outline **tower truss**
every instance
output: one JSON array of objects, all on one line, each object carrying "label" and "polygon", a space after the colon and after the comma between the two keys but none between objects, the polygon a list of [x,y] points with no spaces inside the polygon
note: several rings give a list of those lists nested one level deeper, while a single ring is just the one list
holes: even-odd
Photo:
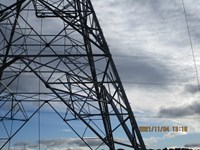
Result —
[{"label": "tower truss", "polygon": [[[68,128],[70,128],[82,142],[87,149],[102,149],[102,147],[112,150],[121,148],[146,149],[131,108],[124,90],[107,44],[104,37],[95,13],[90,0],[1,0],[0,5],[0,98],[0,149],[3,149],[14,137],[31,119],[37,113],[46,106],[57,114],[61,118]],[[99,144],[94,147],[88,142],[88,138],[98,140]],[[78,130],[80,125],[85,130]],[[77,125],[74,127],[75,121]]]}]

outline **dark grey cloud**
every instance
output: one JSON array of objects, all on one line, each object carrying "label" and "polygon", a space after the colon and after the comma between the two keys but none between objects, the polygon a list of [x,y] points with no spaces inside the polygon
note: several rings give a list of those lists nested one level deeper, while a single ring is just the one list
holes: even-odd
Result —
[{"label": "dark grey cloud", "polygon": [[195,143],[191,144],[187,144],[183,146],[188,147],[196,148],[198,147],[199,148],[200,147],[200,143]]},{"label": "dark grey cloud", "polygon": [[[134,82],[151,83],[155,84],[160,83],[162,85],[174,84],[189,80],[187,74],[183,75],[179,73],[183,71],[185,66],[181,65],[181,60],[188,57],[188,49],[186,55],[182,48],[189,45],[189,43],[183,10],[181,2],[178,0],[168,0],[164,1],[156,0],[154,2],[143,0],[139,1],[127,0],[125,4],[122,0],[117,0],[116,3],[112,1],[106,3],[105,8],[111,8],[103,12],[101,11],[103,7],[97,9],[97,15],[105,19],[100,22],[103,26],[111,52],[113,54],[115,63],[120,76],[124,82]],[[179,49],[183,54],[179,60]],[[117,55],[127,55],[124,57],[114,57]],[[174,62],[169,62],[169,59],[173,59]],[[156,88],[159,86],[152,86],[152,88]],[[103,5],[99,1],[98,4]],[[110,14],[108,16],[104,13]],[[133,56],[139,57],[137,59]],[[177,55],[177,57],[173,56]]]},{"label": "dark grey cloud", "polygon": [[[61,148],[65,148],[67,150],[81,150],[85,148],[86,146],[82,140],[77,138],[68,138],[64,139],[65,138],[61,139],[44,139],[40,141],[41,146],[43,146],[49,149],[58,148],[63,149]],[[25,141],[21,141],[14,144],[13,147],[20,148],[20,147],[24,147],[28,148],[33,149],[38,147],[38,141],[37,143],[33,143]],[[94,138],[86,138],[85,141],[92,147],[96,147],[103,143],[102,142],[100,139]],[[126,142],[126,139],[115,139],[118,141],[122,141]]]},{"label": "dark grey cloud", "polygon": [[41,144],[46,146],[47,147],[53,147],[60,146],[66,143],[68,141],[65,139],[53,139],[51,140],[41,140],[40,142]]},{"label": "dark grey cloud", "polygon": [[200,115],[200,102],[196,101],[191,104],[187,105],[183,105],[172,107],[164,108],[160,108],[159,115],[161,117],[183,117],[196,115]]},{"label": "dark grey cloud", "polygon": [[18,142],[13,145],[15,147],[20,147],[33,148],[37,148],[38,146],[38,144],[34,144],[30,142],[24,141],[20,141],[22,142]]},{"label": "dark grey cloud", "polygon": [[[102,141],[98,139],[89,138],[85,140],[90,146],[97,146],[103,143],[102,142]],[[81,143],[80,140],[76,140],[78,141],[74,141],[76,145],[82,146],[86,146],[85,145],[82,141]]]},{"label": "dark grey cloud", "polygon": [[[135,36],[137,40],[137,34],[135,35],[134,29],[144,31],[142,30],[146,30],[147,24],[149,28],[153,28],[159,31],[165,28],[165,26],[156,26],[161,22],[163,25],[163,20],[166,20],[166,18],[169,18],[176,14],[175,16],[180,15],[175,13],[180,12],[180,7],[178,1],[170,0],[163,2],[157,0],[153,3],[149,1],[141,0],[143,1],[135,1],[129,0],[125,3],[121,0],[114,1],[109,1],[107,5],[109,5],[111,9],[109,15],[111,15],[113,19],[118,20],[117,23],[124,24],[123,27],[125,27],[118,30],[125,33],[124,36],[120,36],[118,40],[121,40],[121,42],[116,42],[115,39],[110,39],[116,35],[110,34],[109,44],[110,43],[112,44],[111,48],[112,54],[121,54],[123,50],[123,52],[131,51],[129,52],[140,54],[141,56],[145,56],[149,53],[143,47],[137,49],[134,42],[138,43],[131,38]],[[115,62],[122,78],[126,82],[132,82],[155,83],[165,83],[163,84],[170,82],[168,77],[172,75],[173,68],[171,68],[166,64],[162,61],[156,60],[153,55],[151,59],[136,59],[129,57],[122,58],[116,57]],[[120,19],[121,15],[117,15],[112,11],[113,7],[118,8],[118,12],[122,13],[120,10],[124,10],[125,14],[127,14],[123,23]],[[30,76],[24,76],[24,85],[21,89],[22,91],[27,89],[29,90],[30,86],[25,84],[30,82],[28,80],[34,79]],[[53,32],[58,30],[53,26],[46,26],[43,32],[51,31]],[[151,34],[142,37],[145,39],[151,39]],[[50,20],[46,19],[42,24],[49,24]],[[130,41],[126,36],[128,32],[131,37]],[[37,83],[36,79],[32,87],[37,87],[36,83]],[[58,25],[53,22],[54,26],[60,26]],[[170,9],[166,9],[166,5],[167,5]],[[33,24],[34,28],[37,25]],[[130,9],[124,9],[126,8],[132,8]],[[129,15],[133,13],[135,15]],[[146,45],[143,42],[142,45]],[[15,87],[15,84],[12,85]],[[36,88],[32,88],[31,90]],[[115,17],[112,16],[115,15]],[[54,30],[51,29],[54,28]]]},{"label": "dark grey cloud", "polygon": [[141,58],[125,56],[123,57],[115,57],[114,59],[119,73],[123,82],[127,83],[131,82],[136,83],[163,83],[163,85],[167,85],[170,79],[169,76],[173,75],[173,71],[164,64],[163,63],[158,61],[154,58]]},{"label": "dark grey cloud", "polygon": [[[80,139],[76,138],[69,138],[67,139],[46,139],[46,140],[44,139],[40,141],[40,144],[45,147],[52,148],[56,148],[60,147],[58,148],[67,147],[72,147],[67,149],[68,150],[70,150],[76,148],[74,149],[78,150],[78,147],[84,147],[86,146],[84,142]],[[18,142],[13,145],[13,146],[18,147],[24,147],[24,146],[28,148],[35,148],[39,145],[35,143],[25,142],[27,141],[21,141],[23,142]],[[92,147],[99,146],[102,142],[101,140],[93,138],[88,138],[84,140]]]},{"label": "dark grey cloud", "polygon": [[32,144],[29,142],[22,141],[24,142],[19,142],[14,144],[14,146],[24,146]]},{"label": "dark grey cloud", "polygon": [[194,85],[187,85],[189,86],[185,86],[184,92],[187,92],[192,94],[196,94],[200,92],[200,88],[197,84],[196,86]]},{"label": "dark grey cloud", "polygon": [[[39,92],[39,89],[44,91],[47,91],[47,89],[44,84],[40,81],[39,82],[39,78],[32,73],[24,73],[20,75],[19,76],[18,78],[13,81],[14,77],[15,77],[15,73],[14,72],[12,73],[8,73],[4,72],[3,78],[8,78],[7,80],[3,80],[1,81],[5,84],[3,85],[7,85],[9,84],[8,88],[13,92],[17,91],[18,92]],[[40,86],[39,84],[40,82]]]}]

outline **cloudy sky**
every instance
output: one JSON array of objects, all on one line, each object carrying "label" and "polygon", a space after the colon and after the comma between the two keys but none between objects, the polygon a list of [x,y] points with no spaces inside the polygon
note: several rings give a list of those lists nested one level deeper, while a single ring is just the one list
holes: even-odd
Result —
[{"label": "cloudy sky", "polygon": [[139,125],[144,126],[169,126],[171,129],[174,126],[187,126],[188,132],[178,132],[158,133],[153,132],[142,133],[147,146],[155,148],[170,147],[180,147],[189,146],[194,147],[200,145],[199,140],[196,138],[200,136],[200,126],[199,122],[200,118],[199,83],[200,57],[199,48],[200,32],[199,28],[200,24],[200,2],[193,0],[138,0],[109,0],[105,2],[93,0],[93,4],[106,38],[122,81]]},{"label": "cloudy sky", "polygon": [[[134,112],[137,121],[139,126],[156,127],[169,127],[169,132],[154,132],[142,132],[145,143],[148,148],[181,147],[200,147],[200,141],[198,140],[200,135],[200,111],[199,90],[200,56],[199,47],[200,33],[199,29],[200,23],[200,1],[194,0],[110,0],[104,1],[96,0],[92,0],[98,18],[108,44],[116,65],[119,74]],[[80,150],[84,149],[78,140],[69,137],[65,139],[66,134],[70,132],[60,120],[60,123],[54,114],[50,114],[52,119],[47,120],[44,113],[41,125],[41,139],[40,143],[43,148],[55,150],[64,148],[67,144],[69,150],[80,148]],[[28,133],[38,124],[37,115],[16,137],[12,145],[13,149],[29,148],[31,150],[38,147],[38,133],[34,132],[28,137],[22,133],[26,132]],[[187,127],[187,132],[175,131],[177,126],[179,130],[183,127]],[[61,123],[61,130],[55,132],[55,127]],[[90,142],[94,145],[100,141],[94,140]],[[88,143],[91,141],[88,138]]]}]

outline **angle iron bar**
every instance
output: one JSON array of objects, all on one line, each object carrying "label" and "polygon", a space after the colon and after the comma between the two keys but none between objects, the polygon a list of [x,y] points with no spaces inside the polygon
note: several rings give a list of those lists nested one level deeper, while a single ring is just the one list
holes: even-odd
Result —
[{"label": "angle iron bar", "polygon": [[[11,80],[9,84],[6,85],[8,86],[4,86],[6,87],[2,90],[6,90],[4,89],[9,86],[21,73],[28,67],[26,66],[25,68],[20,71],[18,75],[14,76],[16,77],[12,79],[14,80]],[[37,58],[36,56],[33,60]],[[19,56],[19,58],[20,58],[20,57]],[[2,83],[1,82],[1,84],[2,84]]]},{"label": "angle iron bar", "polygon": [[[20,100],[16,100],[16,101],[31,102],[37,102],[38,100],[36,98],[31,100],[29,99],[31,98],[35,96],[36,95],[26,96],[21,95],[21,97],[25,97],[23,99],[21,98]],[[58,98],[56,97],[53,99],[48,99],[44,100],[46,99],[41,99],[41,101],[46,101],[57,102],[59,101],[55,99]],[[89,105],[97,109],[99,109],[93,105],[92,105],[89,103],[86,104]],[[74,100],[74,102],[83,101],[78,97],[76,97],[80,99],[78,100]],[[3,101],[5,102],[7,101],[5,100]],[[94,102],[96,101],[98,100],[94,100]],[[51,92],[50,94],[52,94]],[[60,94],[62,94],[61,92]],[[4,100],[0,100],[2,101]],[[110,115],[112,115],[111,113]]]},{"label": "angle iron bar", "polygon": [[[3,62],[3,65],[6,64],[7,58],[7,54],[8,56],[11,46],[11,45],[15,31],[15,28],[17,24],[17,22],[19,15],[20,10],[22,3],[19,3],[19,7],[18,5],[16,8],[17,13],[15,19],[14,20],[14,24],[12,28],[12,31],[11,31],[9,40],[7,44],[6,52],[4,58],[2,62]],[[2,78],[3,72],[4,71],[0,72],[0,80]]]},{"label": "angle iron bar", "polygon": [[[54,95],[50,92],[12,92],[12,94],[28,94],[26,95],[31,94],[36,94],[37,96],[38,93],[42,94],[46,94],[47,95],[51,94]],[[61,93],[60,92],[60,94],[61,94]]]},{"label": "angle iron bar", "polygon": [[[53,102],[58,103],[59,100],[51,99],[39,99],[41,100],[33,99],[28,99],[30,100],[24,99],[19,99],[21,100],[16,100],[16,102],[41,102],[39,101],[44,102]],[[4,103],[8,101],[6,100],[0,100],[3,101]],[[1,108],[1,107],[0,106],[0,108]]]},{"label": "angle iron bar", "polygon": [[[128,99],[126,95],[125,91],[123,87],[118,73],[115,66],[112,58],[110,58],[111,64],[113,71],[116,76],[116,79],[118,79],[118,83],[121,90],[120,90],[122,93],[121,97],[122,97],[123,102],[126,104],[128,112],[129,112],[130,118],[131,123],[133,127],[132,126],[132,130],[134,128],[135,131],[138,137],[138,138],[141,148],[145,150],[146,148],[146,147],[143,140],[137,124],[133,114],[132,110],[128,101]],[[131,133],[134,134],[134,133],[135,132]]]},{"label": "angle iron bar", "polygon": [[[101,96],[98,85],[95,83],[98,81],[95,66],[93,55],[92,48],[91,44],[89,38],[90,40],[89,32],[87,28],[87,17],[85,18],[84,19],[85,15],[80,12],[81,8],[81,5],[79,1],[77,1],[78,11],[80,18],[80,20],[82,28],[82,32],[84,36],[83,37],[87,54],[88,54],[88,59],[90,66],[90,68],[92,76],[94,83],[95,90],[97,94],[97,99],[101,100]],[[100,109],[102,116],[103,123],[105,131],[107,136],[106,140],[107,140],[109,144],[111,149],[115,149],[114,143],[112,142],[113,140],[113,136],[111,132],[110,133],[112,126],[111,128],[110,120],[109,116],[104,116],[104,112],[108,113],[106,107],[107,109],[107,105],[106,105],[102,102],[98,102],[99,104]],[[82,6],[83,8],[81,9],[88,9],[83,6]]]},{"label": "angle iron bar", "polygon": [[[49,81],[53,75],[54,73],[55,75],[55,72],[60,64],[62,60],[59,60],[59,61],[55,67],[54,69],[52,66],[52,70],[50,75],[47,80],[48,83]],[[45,63],[46,68],[47,66],[46,65],[55,61],[51,61],[47,63]],[[40,72],[43,73],[42,69]],[[57,59],[56,58],[56,60],[57,60]],[[43,63],[43,65],[44,65],[44,64]],[[60,77],[59,76],[59,78],[60,78]],[[57,80],[57,79],[56,78],[56,80]]]},{"label": "angle iron bar", "polygon": [[103,142],[94,150],[98,150],[104,143]]},{"label": "angle iron bar", "polygon": [[[22,44],[13,43],[15,42],[19,39],[22,37],[24,37],[28,38],[32,40],[35,40],[36,42],[40,42],[36,40],[28,37],[29,36],[21,35],[22,36],[17,39],[17,40],[13,41],[12,45],[17,47],[18,46],[22,46]],[[42,46],[44,46],[48,47],[50,43],[52,47],[53,46],[56,47],[54,46],[59,47],[63,46],[63,45],[63,44],[51,44],[49,41],[48,43],[46,42],[44,43],[42,43],[43,45]],[[73,44],[75,45],[69,44],[68,44],[64,45],[64,46],[68,47],[82,47],[85,45],[79,44]],[[29,44],[26,43],[27,46],[36,47],[37,46],[41,46],[41,45],[41,43],[37,43],[33,44],[34,43],[27,43]],[[40,36],[42,37],[41,34]]]},{"label": "angle iron bar", "polygon": [[6,42],[8,45],[8,41],[2,30],[0,28],[0,32],[3,37],[5,43]]},{"label": "angle iron bar", "polygon": [[[88,95],[89,94],[92,92],[92,88],[94,87],[91,88],[87,86],[88,85],[84,83],[86,82],[81,82],[84,87],[85,85],[85,88],[81,87],[78,83],[77,86],[78,87],[83,90],[81,90],[81,91]],[[90,91],[90,93],[85,92],[86,90]],[[63,82],[59,79],[61,83]],[[71,82],[67,83],[70,84],[71,84]],[[65,87],[64,83],[63,84]],[[94,93],[95,93],[95,92],[94,91]]]},{"label": "angle iron bar", "polygon": [[[83,105],[78,102],[80,101],[76,101],[77,103],[73,103],[74,105],[73,104],[73,108],[76,108],[74,106],[76,106],[77,109],[78,107],[80,116],[82,116],[81,112],[84,113],[86,113],[87,116],[88,112],[86,111],[89,111],[84,108],[85,109],[81,109],[81,107],[79,106]],[[93,106],[92,104],[91,106]],[[84,103],[85,105],[85,102]],[[78,104],[79,104],[79,105],[78,106]],[[88,105],[89,105],[89,104],[88,103]],[[84,116],[84,115],[83,114],[83,116]]]},{"label": "angle iron bar", "polygon": [[29,96],[28,95],[30,94],[23,94],[23,95],[18,93],[18,92],[15,93],[19,96],[17,97],[20,97],[20,100],[15,100],[18,101],[26,101],[28,99],[29,102],[31,97],[33,99],[35,100],[33,101],[37,101],[38,98],[34,98],[36,95],[37,97],[39,93],[40,94],[39,92],[34,95],[33,94]]},{"label": "angle iron bar", "polygon": [[[81,81],[70,81],[70,84],[77,84],[81,83],[90,84],[95,82],[90,81],[91,82]],[[97,83],[99,85],[103,83],[105,84],[112,83],[118,83],[115,81],[109,81],[107,82],[103,81],[105,82],[100,81],[95,83]],[[60,84],[62,83],[56,82],[47,82],[50,84]],[[64,84],[69,84],[69,82],[61,82]]]},{"label": "angle iron bar", "polygon": [[[126,135],[127,135],[129,140],[132,144],[133,147],[136,148],[138,147],[138,144],[135,140],[132,134],[129,130],[127,126],[123,121],[123,118],[119,115],[117,115],[117,117],[121,124],[123,128],[126,133]],[[116,113],[116,114],[120,114],[118,110],[115,105],[115,103],[114,105],[112,101],[111,100],[111,105]]]},{"label": "angle iron bar", "polygon": [[[19,102],[20,104],[20,101],[16,101],[18,102],[14,105],[12,107],[2,118],[8,118],[5,116],[8,116],[11,112],[11,115],[14,108],[15,110],[16,105],[17,107]],[[17,114],[19,110],[18,108],[18,111],[14,112],[16,113],[12,115],[15,115],[10,117],[12,118],[10,119],[15,119],[13,117]],[[24,117],[25,117],[25,116],[24,115]]]},{"label": "angle iron bar", "polygon": [[9,138],[0,138],[0,141],[4,141],[8,139]]},{"label": "angle iron bar", "polygon": [[[68,60],[73,64],[75,65],[73,66],[75,66],[81,70],[84,75],[88,76],[89,79],[90,77],[90,76],[84,72],[81,68],[74,63],[72,63],[74,62],[69,59]],[[74,68],[73,70],[65,63],[67,62],[65,62],[58,56],[67,67],[68,69],[75,74],[77,73],[74,73],[74,70],[73,72]],[[50,47],[50,48],[55,54],[56,55],[57,55],[55,51]],[[33,61],[37,56],[32,60]],[[42,52],[41,50],[40,54]],[[39,55],[39,54],[38,53],[38,55]]]},{"label": "angle iron bar", "polygon": [[[62,73],[60,72],[68,74],[70,73],[64,71],[57,68],[55,68],[51,66],[47,66],[47,64],[53,62],[53,61],[57,60],[61,60],[58,58],[57,58],[51,61],[51,62],[45,63],[46,64],[36,61],[33,59],[32,60],[28,59],[30,57],[25,58],[27,57],[23,57],[23,59],[29,60],[31,63],[38,64],[42,66],[44,66],[51,69],[55,69],[59,72],[56,73]],[[35,70],[37,69],[40,67],[34,69],[34,70],[39,73],[43,73],[43,70],[39,71]],[[38,56],[34,57],[37,58],[37,57]],[[30,70],[29,73],[31,73]],[[78,77],[80,77],[79,75]]]},{"label": "angle iron bar", "polygon": [[115,114],[115,116],[118,115],[122,115],[120,116],[124,115],[128,116],[128,117],[125,118],[127,119],[122,118],[124,119],[123,122],[122,122],[115,127],[112,131],[113,132],[116,130],[124,123],[129,119],[129,116],[127,115],[129,114],[125,114],[119,113],[121,114]]},{"label": "angle iron bar", "polygon": [[107,132],[106,137],[107,141],[108,139],[109,141],[112,146],[112,148],[115,148],[113,141],[114,141],[112,129],[110,117],[107,103],[103,102],[101,102],[102,108],[103,108],[103,112],[102,117],[105,118],[106,128]]},{"label": "angle iron bar", "polygon": [[19,57],[17,56],[18,57],[14,57],[13,59],[6,63],[3,63],[2,67],[1,65],[0,68],[0,72],[3,72],[4,69],[8,67],[12,64],[16,62],[18,59],[19,61]]},{"label": "angle iron bar", "polygon": [[[70,25],[68,25],[64,27],[58,34],[53,36],[55,38],[51,38],[53,39],[47,43],[50,43],[48,44],[53,43],[57,41],[53,41],[58,37],[61,36],[60,34],[64,31],[66,30],[66,28]],[[60,38],[60,39],[66,36],[67,35],[61,35],[63,36]],[[58,38],[57,40],[59,40]],[[48,36],[49,36],[49,35],[48,34]]]},{"label": "angle iron bar", "polygon": [[[64,83],[64,86],[68,89],[70,93],[72,93],[72,90],[70,81],[70,77],[67,75],[64,76],[66,77],[68,84],[68,88]],[[70,94],[70,98],[68,99],[70,99],[72,103],[72,107],[74,108],[74,105],[72,100],[73,98],[71,94]],[[66,115],[65,118],[67,115],[66,113]]]},{"label": "angle iron bar", "polygon": [[42,79],[44,78],[42,78],[36,73],[34,71],[26,62],[22,59],[21,60],[26,64],[27,64],[28,68],[34,72],[34,73],[46,86],[48,88],[56,95],[58,96],[56,97],[59,97],[62,102],[76,115],[77,115],[79,119],[89,127],[91,131],[92,131],[105,143],[108,147],[112,148],[102,136],[101,138],[101,135],[91,126],[74,110],[73,109],[56,91],[49,85]]},{"label": "angle iron bar", "polygon": [[[22,17],[21,19],[27,24],[25,25],[29,25],[27,26],[31,28],[30,29],[36,34],[35,36],[39,37],[41,41],[38,41],[34,39],[29,37],[31,39],[36,41],[40,43],[42,40],[43,43],[47,43],[46,42],[42,37],[41,39],[40,33],[37,33],[35,29],[34,31],[34,29],[27,21],[27,20]],[[31,32],[30,31],[30,33],[31,33]]]},{"label": "angle iron bar", "polygon": [[[117,117],[121,124],[123,128],[126,133],[127,137],[128,135],[129,140],[132,144],[132,146],[135,146],[133,147],[138,148],[138,142],[137,144],[136,140],[130,131],[125,123],[123,123],[123,119],[121,115],[117,115]],[[110,102],[112,107],[116,114],[120,114],[119,111],[112,100],[112,96],[107,92],[105,88],[104,87],[104,91],[108,94],[106,94],[108,99],[109,99]],[[130,112],[128,112],[129,114],[129,119],[131,117],[130,114]]]},{"label": "angle iron bar", "polygon": [[[80,107],[80,113],[84,107],[86,103],[87,100],[88,102],[89,96],[92,92],[92,90],[88,93],[88,97],[84,100],[84,104],[83,102],[81,109]],[[90,104],[89,102],[89,104],[87,103],[89,106]],[[96,106],[95,108],[97,108]],[[92,106],[93,106],[93,105],[92,104]],[[89,108],[88,107],[88,109],[89,109]]]},{"label": "angle iron bar", "polygon": [[[22,3],[24,3],[26,0],[21,0],[22,1],[18,0],[17,2],[9,6],[6,6],[4,5],[4,7],[7,7],[5,9],[0,11],[0,14],[2,14],[3,15],[3,13],[10,9],[10,12],[6,14],[8,16],[8,14],[13,13],[12,15],[6,18],[9,18],[15,15],[13,12],[14,11],[14,9],[17,9],[17,7],[18,7],[23,4]],[[5,18],[0,18],[0,22],[5,20]],[[11,9],[12,7],[15,7],[14,9]],[[1,20],[4,19],[4,20]],[[16,7],[15,6],[16,6]],[[5,17],[5,16],[4,16]]]},{"label": "angle iron bar", "polygon": [[101,133],[105,135],[103,136],[106,136],[102,129],[98,126],[97,125],[93,120],[102,120],[100,119],[90,119],[90,120]]},{"label": "angle iron bar", "polygon": [[[112,97],[110,99],[114,100],[115,102],[119,104],[119,106],[124,108],[126,110],[128,109],[124,106],[115,98],[114,97],[117,93],[119,89],[119,86],[117,86],[115,91],[112,96],[110,94],[108,95]],[[104,90],[106,90],[105,86],[103,86]]]},{"label": "angle iron bar", "polygon": [[68,122],[69,121],[64,120],[66,119],[64,118],[63,117],[50,103],[48,103],[50,106],[57,114],[70,128],[84,143],[92,150],[92,148],[90,146],[79,134]]},{"label": "angle iron bar", "polygon": [[[60,58],[65,57],[86,57],[89,55],[85,54],[58,54],[54,55],[48,54],[43,55],[45,54],[38,55],[34,55],[31,54],[27,55],[19,55],[22,57],[62,57]],[[93,54],[94,57],[105,57],[108,55],[102,54]],[[6,55],[11,58],[20,56],[18,55]],[[5,57],[5,55],[0,54],[0,57]]]},{"label": "angle iron bar", "polygon": [[5,117],[0,117],[1,118],[0,121],[0,122],[4,120],[10,120],[14,121],[23,122],[27,120],[28,119],[19,119],[15,118]]},{"label": "angle iron bar", "polygon": [[22,103],[22,101],[20,101],[19,107],[21,104],[21,107],[20,107],[23,114],[25,118],[28,118],[28,116],[24,107]]},{"label": "angle iron bar", "polygon": [[[87,125],[85,129],[83,132],[82,137],[81,135],[82,139],[84,137],[86,132],[88,129]],[[89,117],[88,124],[90,124],[91,120]]]},{"label": "angle iron bar", "polygon": [[[6,6],[6,5],[0,4],[3,5],[4,7],[6,7],[5,9],[0,11],[0,13],[2,13],[10,9],[13,11],[14,9],[11,9],[12,8],[15,7],[15,9],[20,6],[18,6],[25,2],[26,0],[17,0],[17,2],[9,6]],[[16,6],[16,7],[15,6]]]},{"label": "angle iron bar", "polygon": [[[5,86],[1,81],[1,80],[0,81],[1,84],[3,84],[5,88],[3,90],[1,90],[1,92],[4,91],[5,89],[10,89],[8,87],[12,82],[14,82],[16,78],[28,67],[26,66],[19,72],[19,74],[18,74],[13,78],[13,80],[10,81],[10,83]],[[12,91],[11,90],[9,90],[12,93]],[[0,78],[0,79],[2,79]]]},{"label": "angle iron bar", "polygon": [[110,57],[111,64],[113,71],[116,76],[116,79],[118,79],[118,83],[121,90],[122,95],[122,99],[126,105],[127,107],[128,112],[129,112],[131,124],[132,124],[135,131],[138,137],[139,142],[142,149],[145,150],[146,148],[146,147],[143,140],[140,132],[138,126],[134,117],[134,115],[131,108],[127,97],[124,89],[122,85],[122,83],[120,79],[119,75],[115,66],[114,63],[113,59]]},{"label": "angle iron bar", "polygon": [[[48,6],[48,2],[47,4],[44,4],[46,3],[41,0],[37,0],[39,1],[50,10],[58,17],[62,19],[62,20],[66,22],[73,28],[83,36],[85,35],[76,27],[75,26],[75,25],[66,19],[58,13],[52,9],[52,8]],[[89,40],[96,46],[104,52],[109,55],[111,54],[109,53],[103,49],[101,49],[103,48],[96,43],[96,42],[91,39],[87,39]]]},{"label": "angle iron bar", "polygon": [[[7,58],[6,58],[9,52],[9,48],[10,49],[14,34],[16,31],[15,32],[16,29],[17,21],[20,15],[20,11],[22,11],[24,7],[25,8],[30,2],[30,1],[23,7],[22,8],[22,3],[23,3],[27,0],[20,0],[22,1],[18,0],[17,1],[14,5],[13,3],[14,6],[16,3],[17,7],[16,5],[16,11],[17,13],[15,18],[14,23],[12,27],[11,34],[9,40],[8,42],[7,40],[7,47],[6,54],[4,58],[3,63],[5,63]],[[0,74],[0,79],[2,75],[3,74]]]},{"label": "angle iron bar", "polygon": [[[123,93],[122,94],[123,96]],[[129,105],[128,104],[128,106],[129,106]]]},{"label": "angle iron bar", "polygon": [[[64,93],[67,94],[72,94],[74,96],[82,97],[83,98],[87,98],[87,97],[79,94],[73,93],[68,92],[60,89],[58,89],[51,87],[52,89],[60,92],[63,92],[64,95]],[[44,82],[45,85],[50,85],[48,83]]]},{"label": "angle iron bar", "polygon": [[[87,84],[91,84],[94,82],[90,81],[70,81],[70,84],[77,84],[82,83]],[[115,84],[119,82],[113,81],[107,81],[101,82],[103,81],[99,81],[95,83],[99,84],[103,84],[102,83],[107,84],[111,83],[109,84],[114,84],[115,82]],[[47,83],[52,84],[69,84],[69,82],[65,82],[59,83],[61,82],[55,82],[57,81],[53,82],[52,81]],[[36,71],[34,72],[41,73],[45,73],[43,74],[47,73],[51,73],[51,71]],[[3,78],[3,80],[8,79],[14,77],[16,77],[16,75],[11,76],[6,78]],[[3,72],[9,73],[13,73],[13,71],[5,71]],[[23,71],[23,73],[31,73],[32,74],[30,71]],[[21,73],[21,71],[15,71],[15,73]],[[55,75],[57,73],[60,73],[59,70],[56,72],[55,71]],[[65,73],[67,72],[62,72],[62,73]],[[83,79],[86,80],[86,78]],[[74,76],[76,76],[75,74]],[[77,77],[79,77],[78,75]]]},{"label": "angle iron bar", "polygon": [[0,102],[2,102],[4,103],[1,103],[0,108],[1,109],[5,104],[8,100],[4,100],[0,99]]},{"label": "angle iron bar", "polygon": [[3,119],[2,118],[0,123],[2,123],[5,131],[8,137],[9,137],[9,133],[7,128],[5,124]]},{"label": "angle iron bar", "polygon": [[[124,144],[126,143],[122,142],[114,141],[114,143],[128,147],[133,148],[132,146],[133,145]],[[134,148],[136,150],[144,150],[139,148],[138,148]]]},{"label": "angle iron bar", "polygon": [[11,89],[10,89],[0,80],[1,85],[5,86],[4,87],[3,91],[2,88],[0,94],[6,89],[6,91],[7,89],[9,93],[12,94],[13,93]]},{"label": "angle iron bar", "polygon": [[40,111],[41,106],[42,108],[45,103],[44,103],[41,105],[40,106],[27,120],[21,125],[22,126],[18,128],[15,132],[14,134],[13,132],[13,135],[9,137],[9,138],[0,148],[1,149],[15,136],[26,124],[37,112],[39,109]]},{"label": "angle iron bar", "polygon": [[[90,104],[92,103],[86,102],[89,108],[89,106],[90,106],[98,110],[100,109],[94,105]],[[79,101],[83,102],[83,100],[79,97],[76,98],[79,100],[74,100],[74,102],[79,102]],[[96,100],[94,99],[89,102],[98,102],[100,100]],[[75,97],[76,97],[76,96],[75,95]],[[87,98],[87,97],[86,96],[86,98]]]}]

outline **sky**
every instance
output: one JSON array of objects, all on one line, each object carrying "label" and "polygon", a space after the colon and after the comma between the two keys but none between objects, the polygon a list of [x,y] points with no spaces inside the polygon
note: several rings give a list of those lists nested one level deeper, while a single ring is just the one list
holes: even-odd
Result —
[{"label": "sky", "polygon": [[[199,122],[200,116],[199,85],[199,81],[200,58],[199,48],[200,30],[199,32],[200,20],[199,16],[200,8],[200,2],[193,0],[142,0],[138,1],[134,0],[109,0],[105,2],[93,0],[94,7],[113,57],[130,102],[132,106],[137,121],[140,126],[169,126],[171,131],[166,133],[150,132],[142,132],[147,147],[159,148],[168,147],[199,147],[200,143],[197,137],[200,137],[200,126]],[[173,126],[187,126],[188,132],[173,132]]]},{"label": "sky", "polygon": [[[138,0],[110,0],[104,1],[96,0],[92,0],[99,21],[112,55],[117,69],[121,79],[139,127],[150,127],[151,132],[141,132],[147,148],[181,147],[191,147],[196,148],[200,147],[200,141],[198,140],[200,135],[200,126],[199,122],[200,118],[199,84],[200,58],[199,46],[200,33],[199,29],[200,23],[200,2],[196,0]],[[72,133],[55,114],[48,114],[48,119],[45,109],[41,113],[40,143],[42,148],[51,150],[63,149],[67,145],[69,150],[77,149],[77,145],[82,150],[84,149],[77,138],[70,138]],[[11,149],[21,149],[24,147],[30,150],[38,148],[38,118],[36,115],[16,136],[12,144]],[[156,127],[168,127],[170,132],[155,132]],[[174,131],[177,126],[179,130],[187,126],[187,132],[179,131]],[[95,144],[93,139],[90,144]],[[60,126],[57,130],[56,127],[59,124]]]}]

